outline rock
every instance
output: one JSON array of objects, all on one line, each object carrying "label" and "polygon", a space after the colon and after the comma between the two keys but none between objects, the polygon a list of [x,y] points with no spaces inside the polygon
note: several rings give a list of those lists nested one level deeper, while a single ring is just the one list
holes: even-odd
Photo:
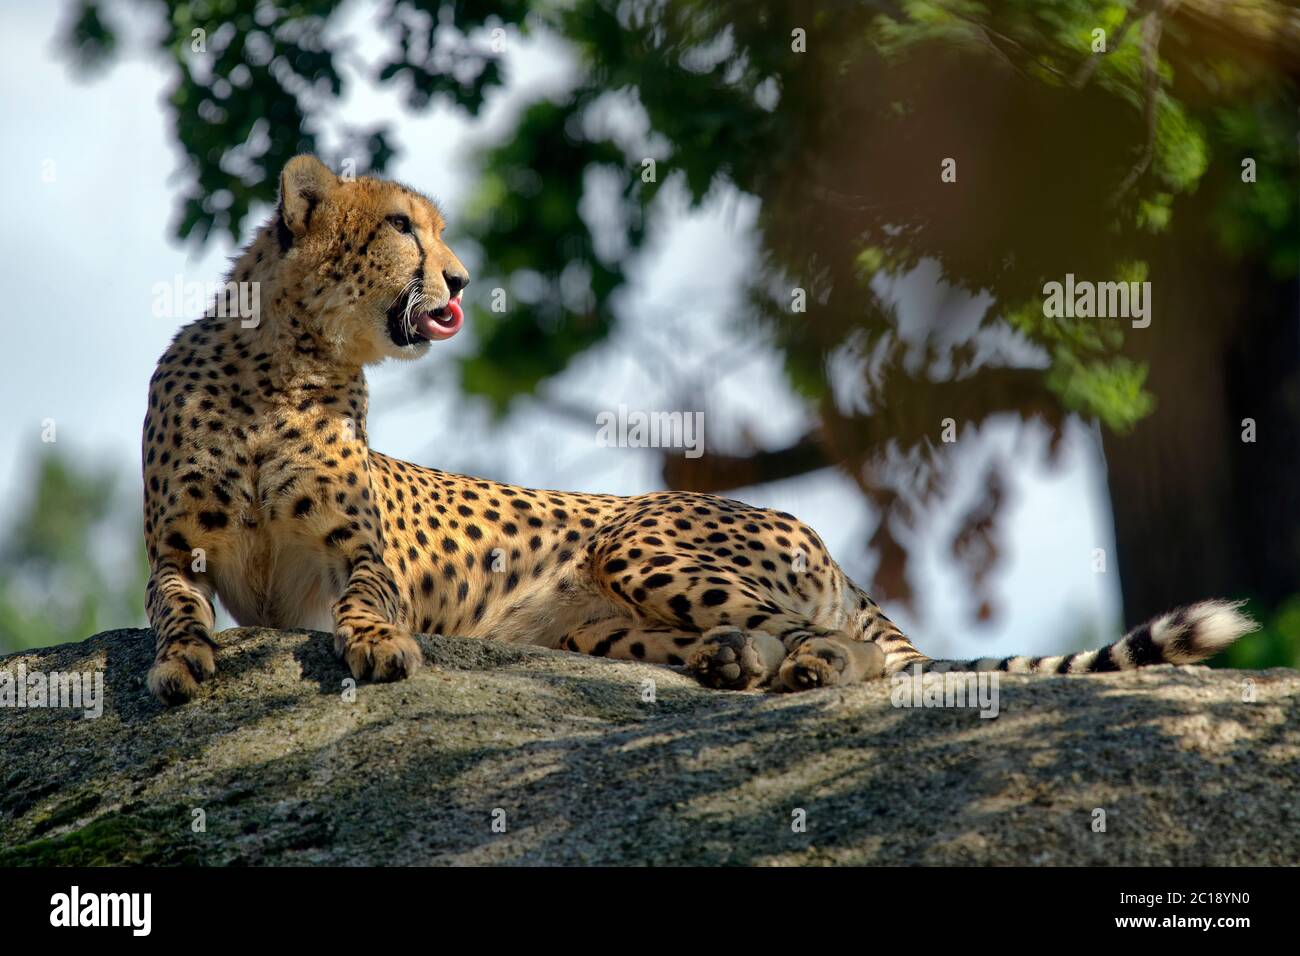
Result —
[{"label": "rock", "polygon": [[[0,864],[227,864],[930,864],[1279,865],[1300,860],[1300,672],[1249,672],[1161,666],[1134,673],[1055,678],[1000,675],[999,717],[984,720],[971,708],[904,709],[891,705],[891,681],[786,695],[708,691],[670,669],[466,639],[420,637],[429,665],[409,682],[358,686],[352,701],[325,634],[238,628],[221,634],[218,676],[189,705],[165,710],[143,685],[153,645],[148,630],[111,631],[74,644],[0,658],[2,672],[102,670],[106,700],[98,719],[67,709],[0,708]],[[1096,809],[1105,811],[1105,833],[1093,830]],[[1248,679],[1256,702],[1242,701]]]}]

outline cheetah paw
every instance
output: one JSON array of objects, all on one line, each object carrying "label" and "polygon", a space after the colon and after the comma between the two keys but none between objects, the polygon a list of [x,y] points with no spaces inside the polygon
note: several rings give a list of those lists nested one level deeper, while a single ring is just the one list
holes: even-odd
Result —
[{"label": "cheetah paw", "polygon": [[798,691],[847,684],[878,676],[882,673],[884,661],[882,651],[872,643],[857,643],[849,644],[829,638],[818,637],[804,641],[782,663],[779,674],[781,682],[787,689]]},{"label": "cheetah paw", "polygon": [[408,634],[388,624],[373,625],[343,625],[335,631],[335,651],[345,662],[355,678],[386,682],[399,680],[413,675],[420,667],[423,657],[419,644]]},{"label": "cheetah paw", "polygon": [[765,635],[744,631],[737,627],[721,626],[705,632],[700,643],[691,654],[687,662],[687,668],[702,685],[717,689],[744,690],[759,686],[771,676],[772,671],[759,643]]},{"label": "cheetah paw", "polygon": [[148,674],[147,683],[152,694],[163,703],[170,706],[186,702],[197,693],[199,683],[215,675],[215,645],[205,633],[201,636],[185,637],[167,642],[159,651],[157,657]]}]

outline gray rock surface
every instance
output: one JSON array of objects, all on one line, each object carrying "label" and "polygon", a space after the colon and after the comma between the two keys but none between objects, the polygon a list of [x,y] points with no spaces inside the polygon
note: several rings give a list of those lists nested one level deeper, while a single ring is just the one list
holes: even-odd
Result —
[{"label": "gray rock surface", "polygon": [[[240,628],[220,634],[219,674],[192,703],[167,711],[143,686],[153,644],[147,630],[110,631],[77,644],[0,658],[0,670],[103,671],[107,696],[101,718],[89,719],[69,710],[0,708],[0,865],[65,863],[340,864],[1297,864],[1300,855],[1300,672],[1159,667],[1129,674],[1055,678],[1001,676],[999,717],[985,720],[969,709],[893,707],[889,681],[797,695],[710,692],[668,669],[464,639],[421,638],[429,666],[407,683],[358,686],[351,701],[325,635]],[[806,833],[792,829],[796,809],[806,811]],[[1105,833],[1092,829],[1097,808],[1105,810]],[[1257,700],[1242,701],[1247,679]],[[200,809],[206,830],[193,831]]]}]

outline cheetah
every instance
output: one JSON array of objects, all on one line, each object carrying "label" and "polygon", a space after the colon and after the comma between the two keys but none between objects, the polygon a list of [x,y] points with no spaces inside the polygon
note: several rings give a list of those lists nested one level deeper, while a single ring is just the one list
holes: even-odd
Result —
[{"label": "cheetah", "polygon": [[180,330],[152,374],[143,431],[144,532],[150,569],[145,603],[157,646],[147,685],[164,704],[184,702],[215,672],[214,598],[218,596],[239,624],[332,631],[334,648],[354,678],[389,681],[410,676],[423,661],[414,633],[441,633],[536,644],[581,653],[682,667],[711,688],[803,690],[862,682],[909,667],[1071,674],[1200,661],[1253,627],[1233,602],[1205,601],[1154,619],[1100,650],[1050,657],[958,662],[928,659],[832,559],[817,533],[791,515],[701,493],[659,492],[629,497],[531,489],[409,464],[368,447],[365,367],[389,358],[414,360],[461,329],[468,272],[443,239],[444,219],[434,202],[403,185],[376,178],[339,178],[314,156],[290,159],[280,175],[278,206],[233,264],[229,281],[257,284],[259,308],[253,322],[212,311]]}]

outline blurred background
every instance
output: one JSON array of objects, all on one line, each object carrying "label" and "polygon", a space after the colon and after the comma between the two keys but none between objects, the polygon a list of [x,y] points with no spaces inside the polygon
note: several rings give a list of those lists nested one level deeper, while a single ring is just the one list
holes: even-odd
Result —
[{"label": "blurred background", "polygon": [[[273,208],[278,169],[295,152],[313,151],[335,167],[394,176],[441,201],[457,251],[473,272],[466,331],[418,362],[372,369],[370,435],[375,448],[422,464],[539,487],[630,493],[669,487],[721,493],[796,513],[816,527],[847,571],[933,656],[968,657],[1077,650],[1177,604],[1209,596],[1244,598],[1265,629],[1215,663],[1231,666],[1300,665],[1300,160],[1297,149],[1300,14],[1279,0],[777,2],[754,0],[414,2],[97,0],[3,6],[0,70],[7,161],[0,230],[4,373],[0,386],[0,653],[144,623],[139,445],[149,375],[176,329],[199,315],[155,317],[157,286],[222,279],[229,259]],[[1043,285],[1065,279],[1150,281],[1152,321],[1044,317]],[[596,415],[618,410],[704,412],[705,453],[600,446]]]}]

